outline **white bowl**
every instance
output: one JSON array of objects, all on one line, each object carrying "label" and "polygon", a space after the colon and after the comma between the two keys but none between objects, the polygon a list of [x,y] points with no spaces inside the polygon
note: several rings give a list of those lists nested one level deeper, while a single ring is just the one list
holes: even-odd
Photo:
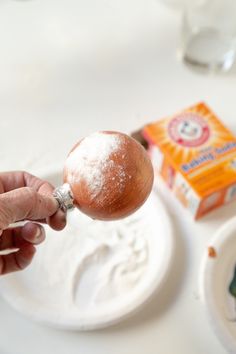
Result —
[{"label": "white bowl", "polygon": [[230,220],[221,227],[210,242],[209,245],[216,254],[215,257],[211,257],[207,251],[204,257],[201,265],[200,280],[201,297],[206,307],[206,309],[212,325],[217,335],[229,352],[236,353],[236,293],[233,295],[229,288],[235,275],[236,278],[235,270],[236,262],[236,217]]}]

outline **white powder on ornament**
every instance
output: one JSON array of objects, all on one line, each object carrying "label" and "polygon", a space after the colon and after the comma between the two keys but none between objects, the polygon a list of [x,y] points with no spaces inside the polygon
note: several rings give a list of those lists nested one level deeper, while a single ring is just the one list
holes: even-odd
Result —
[{"label": "white powder on ornament", "polygon": [[125,172],[122,165],[115,165],[114,161],[110,159],[111,155],[119,151],[121,144],[120,137],[116,134],[109,134],[101,132],[97,132],[83,139],[81,142],[69,155],[66,162],[66,168],[68,172],[68,183],[80,183],[82,179],[85,181],[92,197],[96,197],[103,187],[105,182],[104,175],[110,169],[115,168],[119,178],[119,182],[123,184],[124,180]]}]

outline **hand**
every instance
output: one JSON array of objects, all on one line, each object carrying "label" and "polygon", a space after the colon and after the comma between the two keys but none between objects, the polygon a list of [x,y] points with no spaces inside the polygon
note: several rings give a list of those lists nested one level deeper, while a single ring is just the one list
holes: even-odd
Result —
[{"label": "hand", "polygon": [[58,203],[52,195],[54,188],[51,184],[25,172],[8,172],[4,173],[0,173],[0,250],[11,248],[20,248],[17,252],[5,255],[0,255],[0,274],[4,274],[23,269],[30,264],[36,250],[35,245],[41,243],[45,238],[45,232],[43,226],[34,222],[29,222],[20,227],[8,227],[13,223],[17,221],[34,220],[39,222],[46,223],[56,230],[60,230],[64,228],[66,224],[66,219],[65,214],[62,210],[58,209]]}]

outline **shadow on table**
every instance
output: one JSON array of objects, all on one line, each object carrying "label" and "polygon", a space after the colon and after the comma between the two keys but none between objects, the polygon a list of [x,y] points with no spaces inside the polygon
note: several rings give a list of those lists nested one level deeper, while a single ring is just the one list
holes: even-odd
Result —
[{"label": "shadow on table", "polygon": [[236,201],[234,201],[230,203],[220,207],[212,211],[201,219],[200,221],[197,221],[203,225],[206,223],[207,224],[212,224],[210,223],[216,224],[216,221],[219,226],[231,218],[236,216]]}]

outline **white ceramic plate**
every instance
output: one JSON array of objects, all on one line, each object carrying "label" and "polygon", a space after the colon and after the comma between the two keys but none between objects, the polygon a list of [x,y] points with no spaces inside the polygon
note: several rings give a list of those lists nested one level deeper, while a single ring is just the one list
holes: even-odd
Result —
[{"label": "white ceramic plate", "polygon": [[[209,245],[211,249],[207,251],[202,262],[200,276],[200,284],[201,296],[204,302],[213,327],[217,335],[229,352],[236,353],[236,218],[233,218],[222,226],[215,235]],[[209,251],[216,253],[214,257],[209,256]]]},{"label": "white ceramic plate", "polygon": [[[79,297],[75,306],[70,307],[68,303],[63,303],[61,295],[64,291],[67,292],[71,285],[66,274],[63,282],[50,283],[50,275],[52,271],[44,262],[42,265],[42,253],[51,251],[53,258],[59,244],[61,237],[67,237],[68,243],[65,248],[61,250],[61,255],[64,259],[64,266],[61,271],[67,273],[69,252],[68,251],[73,245],[70,238],[66,233],[70,226],[63,231],[59,239],[59,234],[53,231],[49,231],[46,240],[38,249],[33,263],[25,270],[21,272],[11,274],[1,279],[0,284],[1,293],[11,306],[18,311],[32,319],[54,327],[66,329],[73,329],[85,330],[106,327],[123,319],[145,304],[150,297],[159,290],[170,268],[173,257],[174,249],[174,243],[173,232],[170,220],[165,208],[155,192],[152,192],[148,200],[145,204],[135,215],[142,218],[147,222],[147,230],[145,229],[149,258],[149,265],[145,270],[145,275],[136,287],[131,292],[127,292],[121,302],[111,298],[108,303],[100,304],[96,307],[88,305],[86,297]],[[60,176],[58,172],[52,172],[41,176],[50,181],[55,185],[60,185]],[[88,284],[93,290],[93,282],[87,278]],[[79,230],[78,224],[78,240],[83,238]],[[87,292],[89,298],[92,294],[92,290]],[[79,256],[80,248],[78,245],[77,250]],[[73,223],[73,218],[68,221]]]}]

